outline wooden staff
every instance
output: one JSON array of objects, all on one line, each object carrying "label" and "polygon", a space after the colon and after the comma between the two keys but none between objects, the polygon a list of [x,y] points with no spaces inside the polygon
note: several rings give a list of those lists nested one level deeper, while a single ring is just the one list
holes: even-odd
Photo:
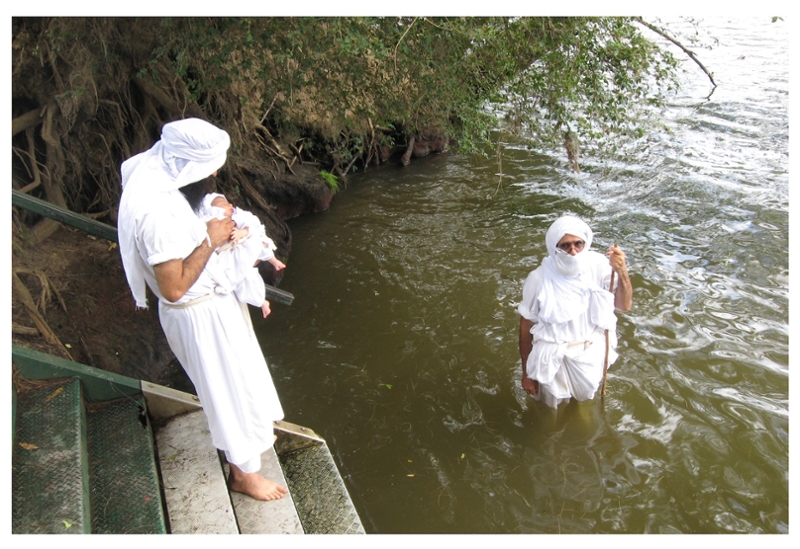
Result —
[{"label": "wooden staff", "polygon": [[[606,392],[606,381],[608,366],[610,345],[609,336],[609,331],[605,329],[605,355],[603,375],[601,389],[601,396],[605,396]],[[611,274],[609,291],[614,295],[614,284],[615,272],[612,267],[612,274]],[[617,243],[615,242],[613,247],[617,249]]]}]

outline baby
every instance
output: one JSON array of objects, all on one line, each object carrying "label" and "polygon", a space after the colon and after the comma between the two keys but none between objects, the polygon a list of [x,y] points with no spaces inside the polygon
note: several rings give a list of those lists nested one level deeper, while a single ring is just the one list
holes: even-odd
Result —
[{"label": "baby", "polygon": [[221,277],[217,269],[217,282],[224,286],[231,286],[236,296],[242,301],[261,308],[264,319],[270,312],[269,302],[265,298],[265,286],[256,266],[261,261],[269,261],[278,272],[285,268],[285,264],[274,256],[275,244],[266,234],[264,226],[256,216],[250,212],[235,207],[227,201],[222,194],[210,193],[204,197],[197,213],[206,222],[213,218],[221,219],[227,217],[234,221],[235,227],[230,242],[220,247],[217,251],[220,267],[224,274]]}]

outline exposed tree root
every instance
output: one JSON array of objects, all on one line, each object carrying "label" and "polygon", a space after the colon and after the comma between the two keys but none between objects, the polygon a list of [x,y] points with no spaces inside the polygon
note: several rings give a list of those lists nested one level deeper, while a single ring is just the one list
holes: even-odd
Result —
[{"label": "exposed tree root", "polygon": [[58,348],[67,359],[73,360],[68,350],[58,338],[42,315],[39,311],[33,298],[25,285],[19,278],[16,271],[12,270],[12,277],[13,291],[17,299],[25,308],[31,321],[35,324],[37,329],[48,343]]}]

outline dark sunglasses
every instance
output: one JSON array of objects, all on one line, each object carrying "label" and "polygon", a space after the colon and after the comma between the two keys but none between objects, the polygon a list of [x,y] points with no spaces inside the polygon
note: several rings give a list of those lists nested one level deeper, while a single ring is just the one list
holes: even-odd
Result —
[{"label": "dark sunglasses", "polygon": [[568,242],[564,242],[558,245],[558,248],[566,252],[568,252],[574,247],[575,250],[579,252],[585,247],[585,241],[579,240],[578,241]]}]

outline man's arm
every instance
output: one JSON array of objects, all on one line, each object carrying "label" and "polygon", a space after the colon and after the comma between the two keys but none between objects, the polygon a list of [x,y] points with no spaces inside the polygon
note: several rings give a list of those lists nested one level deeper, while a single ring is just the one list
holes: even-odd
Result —
[{"label": "man's arm", "polygon": [[622,312],[626,312],[630,310],[632,306],[632,285],[627,269],[625,253],[615,245],[609,248],[608,256],[611,267],[616,274],[617,280],[615,295],[615,308]]},{"label": "man's arm", "polygon": [[209,237],[211,241],[211,247],[205,239],[187,258],[167,261],[154,266],[155,275],[160,291],[164,298],[171,302],[175,302],[182,298],[188,290],[198,279],[215,249],[229,240],[234,224],[230,219],[212,219],[207,224]]},{"label": "man's arm", "polygon": [[519,349],[521,359],[522,375],[522,387],[528,394],[536,395],[538,391],[537,384],[528,377],[526,367],[528,358],[532,350],[533,342],[533,336],[530,332],[535,323],[521,316],[520,318]]}]

